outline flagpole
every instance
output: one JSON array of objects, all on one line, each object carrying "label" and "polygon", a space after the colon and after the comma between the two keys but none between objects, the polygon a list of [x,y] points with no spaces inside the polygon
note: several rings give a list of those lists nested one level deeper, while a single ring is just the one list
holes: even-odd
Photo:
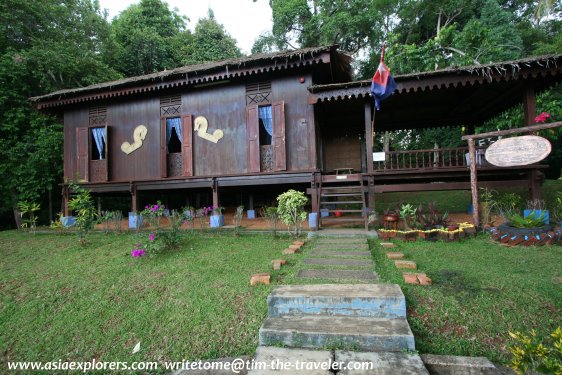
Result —
[{"label": "flagpole", "polygon": [[[374,148],[375,142],[375,126],[374,128],[376,112],[376,107],[375,107],[372,112],[373,113],[372,118],[371,126],[372,132],[372,144]],[[380,62],[383,62],[384,60],[385,51],[386,47],[386,41],[384,41],[382,45],[382,48]],[[372,151],[373,150],[369,151],[372,152]]]}]

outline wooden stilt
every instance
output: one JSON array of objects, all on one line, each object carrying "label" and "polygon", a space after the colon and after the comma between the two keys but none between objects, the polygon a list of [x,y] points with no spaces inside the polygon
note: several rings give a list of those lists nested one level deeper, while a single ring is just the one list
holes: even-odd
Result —
[{"label": "wooden stilt", "polygon": [[469,138],[468,141],[469,150],[470,166],[470,181],[472,197],[473,213],[473,219],[475,227],[479,227],[480,225],[479,203],[478,198],[477,168],[476,161],[475,142],[473,138]]}]

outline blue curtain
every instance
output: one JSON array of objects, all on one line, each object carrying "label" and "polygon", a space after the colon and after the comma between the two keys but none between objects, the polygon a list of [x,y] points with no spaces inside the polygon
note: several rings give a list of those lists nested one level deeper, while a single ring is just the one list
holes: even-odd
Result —
[{"label": "blue curtain", "polygon": [[176,129],[175,130],[177,136],[181,144],[182,139],[181,135],[182,135],[181,117],[176,117],[174,118],[167,118],[166,121],[166,128],[167,138],[166,143],[168,147],[172,134],[172,129]]},{"label": "blue curtain", "polygon": [[106,143],[105,136],[105,128],[92,128],[92,134],[96,144],[96,148],[98,149],[99,155],[99,160],[105,159],[104,158],[104,144]]},{"label": "blue curtain", "polygon": [[272,108],[269,104],[268,106],[260,106],[259,109],[259,119],[261,119],[263,123],[265,129],[267,133],[271,136],[273,135],[272,113]]}]

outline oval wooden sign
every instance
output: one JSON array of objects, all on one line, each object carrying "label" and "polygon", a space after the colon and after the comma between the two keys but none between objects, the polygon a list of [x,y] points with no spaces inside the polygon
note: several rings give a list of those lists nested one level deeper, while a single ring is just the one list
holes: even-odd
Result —
[{"label": "oval wooden sign", "polygon": [[503,167],[519,166],[532,164],[540,161],[547,157],[551,151],[551,144],[547,139],[537,136],[527,135],[502,139],[489,146],[485,153],[485,157],[488,162],[496,166]]}]

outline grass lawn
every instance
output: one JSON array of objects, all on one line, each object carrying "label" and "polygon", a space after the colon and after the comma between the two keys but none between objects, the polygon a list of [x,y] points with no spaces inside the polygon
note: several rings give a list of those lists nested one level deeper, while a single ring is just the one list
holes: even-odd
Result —
[{"label": "grass lawn", "polygon": [[[267,314],[267,297],[275,283],[295,271],[294,260],[280,271],[271,271],[271,263],[291,241],[288,237],[274,238],[269,235],[244,235],[237,237],[230,233],[187,235],[179,251],[150,258],[132,258],[130,254],[136,234],[121,235],[94,233],[89,238],[90,244],[84,247],[79,246],[76,235],[39,234],[33,235],[14,231],[0,232],[0,351],[3,361],[49,361],[56,360],[79,361],[97,359],[101,361],[178,361],[253,354],[257,345],[258,330]],[[273,285],[250,287],[249,282],[251,273],[272,272]],[[132,356],[133,347],[140,341],[142,351]]]},{"label": "grass lawn", "polygon": [[397,241],[397,251],[403,251],[406,259],[416,261],[419,272],[425,272],[433,281],[433,285],[424,287],[404,284],[402,277],[402,272],[395,268],[393,262],[385,258],[384,252],[376,240],[371,242],[377,271],[382,281],[400,284],[407,299],[408,319],[416,339],[416,348],[423,353],[477,356],[484,356],[496,362],[508,362],[510,358],[506,345],[511,341],[508,332],[517,330],[527,333],[533,328],[541,335],[550,334],[562,321],[562,246],[529,248],[519,247],[507,248],[491,241],[487,235],[480,235],[476,238],[465,240],[459,243],[452,243],[419,241],[412,243]]}]

